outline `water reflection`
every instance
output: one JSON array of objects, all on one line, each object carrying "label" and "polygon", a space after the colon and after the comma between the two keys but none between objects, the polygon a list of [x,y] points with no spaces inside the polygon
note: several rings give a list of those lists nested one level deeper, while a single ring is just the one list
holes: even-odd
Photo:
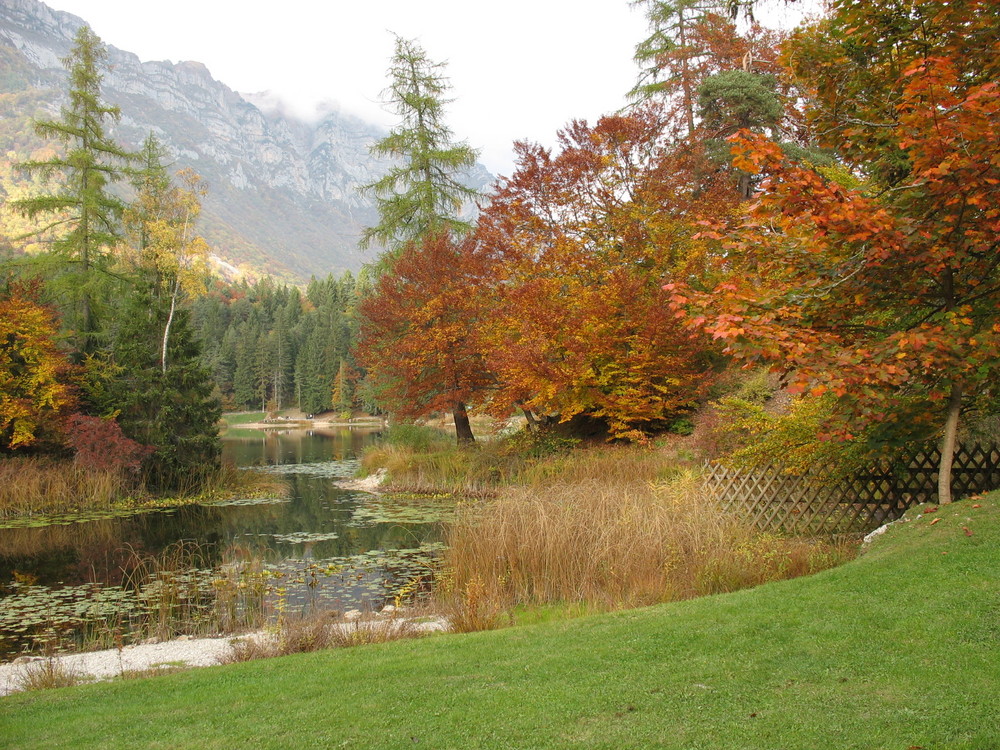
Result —
[{"label": "water reflection", "polygon": [[[292,609],[318,605],[335,609],[367,605],[377,607],[399,586],[426,573],[428,560],[434,553],[437,529],[432,515],[408,512],[393,517],[368,494],[337,488],[334,479],[352,475],[363,447],[376,438],[376,431],[334,430],[263,432],[243,430],[224,435],[224,456],[238,465],[281,473],[291,485],[290,499],[188,507],[59,526],[0,530],[0,591],[10,612],[17,610],[12,599],[30,592],[76,587],[84,597],[95,587],[116,587],[128,582],[135,568],[181,544],[197,552],[200,567],[210,576],[232,559],[249,555],[263,560],[281,585],[282,606]],[[0,639],[9,625],[0,611]]]}]

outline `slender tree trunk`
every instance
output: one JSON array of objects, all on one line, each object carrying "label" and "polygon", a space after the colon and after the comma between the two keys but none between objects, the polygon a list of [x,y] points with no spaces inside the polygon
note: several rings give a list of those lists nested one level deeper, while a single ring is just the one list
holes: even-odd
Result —
[{"label": "slender tree trunk", "polygon": [[951,484],[954,455],[956,444],[956,439],[963,394],[961,385],[953,382],[948,404],[948,410],[941,447],[941,457],[939,467],[938,492],[938,504],[946,504],[952,502]]},{"label": "slender tree trunk", "polygon": [[175,280],[174,286],[171,297],[171,302],[166,323],[164,329],[161,351],[161,371],[166,374],[167,364],[167,356],[169,337],[171,327],[176,308],[176,302],[178,293],[179,281]]},{"label": "slender tree trunk", "polygon": [[475,438],[471,426],[465,404],[462,402],[455,402],[453,409],[453,415],[456,431],[456,435],[458,444],[470,444],[475,443]]},{"label": "slender tree trunk", "polygon": [[694,97],[691,80],[686,35],[686,21],[682,7],[678,11],[678,41],[682,51],[681,65],[682,69],[681,79],[686,119],[689,139],[693,138],[695,130],[694,109]]}]

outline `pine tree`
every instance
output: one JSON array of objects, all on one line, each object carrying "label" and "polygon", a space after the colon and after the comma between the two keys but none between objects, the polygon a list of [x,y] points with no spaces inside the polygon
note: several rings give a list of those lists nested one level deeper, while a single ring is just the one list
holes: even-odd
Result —
[{"label": "pine tree", "polygon": [[72,51],[63,61],[69,72],[68,104],[62,109],[60,120],[36,122],[36,131],[41,137],[54,138],[68,145],[66,153],[44,161],[31,161],[20,164],[22,169],[49,179],[57,176],[63,182],[56,193],[23,199],[13,203],[14,209],[29,217],[50,216],[51,220],[40,232],[66,226],[70,230],[56,242],[54,248],[74,303],[68,322],[76,331],[76,348],[83,355],[96,350],[96,326],[94,318],[95,271],[105,267],[109,248],[117,241],[124,204],[109,192],[109,186],[124,177],[126,164],[133,157],[105,133],[105,125],[120,118],[120,110],[101,101],[102,66],[106,64],[107,52],[100,40],[86,25],[78,31]]},{"label": "pine tree", "polygon": [[451,85],[441,71],[445,64],[432,62],[416,42],[397,37],[390,71],[391,83],[384,95],[387,102],[401,119],[401,124],[371,148],[373,154],[400,160],[385,176],[362,189],[375,195],[381,222],[363,232],[361,247],[368,247],[374,242],[384,246],[391,258],[408,243],[442,231],[464,235],[472,226],[458,217],[463,204],[474,199],[478,192],[457,180],[461,171],[475,165],[477,152],[464,142],[454,142],[452,132],[444,123],[445,96]]},{"label": "pine tree", "polygon": [[159,489],[174,490],[194,487],[217,467],[221,451],[217,428],[222,409],[214,393],[209,371],[200,363],[200,349],[189,324],[187,309],[176,310],[165,371],[161,364],[161,335],[168,312],[169,301],[138,289],[125,301],[112,342],[113,358],[122,373],[112,387],[113,401],[122,430],[130,438],[156,449],[144,462],[148,484]]}]

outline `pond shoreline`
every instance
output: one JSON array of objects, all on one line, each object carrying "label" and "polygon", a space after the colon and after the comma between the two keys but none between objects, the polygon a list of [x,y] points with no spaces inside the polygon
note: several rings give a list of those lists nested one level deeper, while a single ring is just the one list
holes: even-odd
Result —
[{"label": "pond shoreline", "polygon": [[343,428],[381,429],[388,425],[386,420],[376,418],[345,421],[341,420],[313,419],[279,418],[277,419],[231,425],[223,425],[221,430],[232,429],[247,429],[270,430],[278,429],[305,430]]},{"label": "pond shoreline", "polygon": [[[54,655],[50,657],[26,656],[0,665],[0,697],[21,691],[24,678],[30,671],[51,668],[76,677],[80,682],[103,681],[124,677],[139,676],[144,677],[172,671],[227,664],[234,652],[234,643],[247,640],[265,641],[278,637],[269,630],[258,630],[253,632],[198,638],[188,636],[159,642],[128,645],[122,648]],[[371,619],[348,619],[334,626],[348,631],[354,628],[367,628],[378,629],[388,623],[404,624],[420,635],[448,632],[450,626],[447,620],[440,616],[412,619],[405,617],[397,619],[391,615],[384,615]]]}]

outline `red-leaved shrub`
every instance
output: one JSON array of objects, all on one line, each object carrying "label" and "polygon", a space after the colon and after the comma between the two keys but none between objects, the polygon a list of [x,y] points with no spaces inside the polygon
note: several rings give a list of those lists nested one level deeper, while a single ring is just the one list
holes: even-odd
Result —
[{"label": "red-leaved shrub", "polygon": [[143,459],[156,449],[151,446],[145,446],[125,436],[115,420],[88,416],[79,413],[71,415],[66,421],[67,441],[75,453],[74,461],[79,465],[90,469],[106,471],[138,473]]}]

